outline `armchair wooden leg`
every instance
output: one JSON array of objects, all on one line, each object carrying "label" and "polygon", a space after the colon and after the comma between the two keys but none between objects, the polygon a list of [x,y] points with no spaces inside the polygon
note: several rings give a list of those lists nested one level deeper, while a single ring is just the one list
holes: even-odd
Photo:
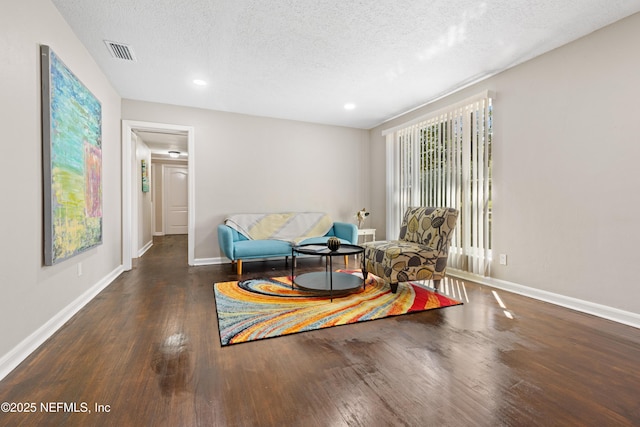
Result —
[{"label": "armchair wooden leg", "polygon": [[396,292],[397,294],[398,284],[398,283],[390,283],[391,292],[395,294]]},{"label": "armchair wooden leg", "polygon": [[434,289],[437,291],[441,280],[437,279],[439,280],[433,280],[434,285]]},{"label": "armchair wooden leg", "polygon": [[349,259],[348,255],[345,255],[344,258],[345,266],[348,266],[348,257]]},{"label": "armchair wooden leg", "polygon": [[239,275],[243,274],[242,273],[242,260],[237,260],[236,273]]}]

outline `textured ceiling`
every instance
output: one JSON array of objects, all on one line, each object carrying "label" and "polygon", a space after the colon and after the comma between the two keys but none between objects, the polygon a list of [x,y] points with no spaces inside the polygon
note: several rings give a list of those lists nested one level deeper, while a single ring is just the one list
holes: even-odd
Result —
[{"label": "textured ceiling", "polygon": [[[567,43],[640,10],[640,0],[352,0],[52,0],[56,6],[123,98],[362,128],[367,129],[455,90]],[[130,45],[137,58],[135,63],[111,57],[104,40]],[[200,88],[191,82],[196,78],[206,80],[208,85]],[[343,107],[349,101],[357,107],[347,112]]]}]

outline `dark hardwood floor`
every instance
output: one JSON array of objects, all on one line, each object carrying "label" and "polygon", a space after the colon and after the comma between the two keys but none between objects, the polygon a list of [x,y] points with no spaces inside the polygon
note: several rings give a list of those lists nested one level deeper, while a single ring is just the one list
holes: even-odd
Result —
[{"label": "dark hardwood floor", "polygon": [[[506,308],[501,307],[491,288],[451,278],[445,280],[449,295],[462,299],[465,305],[225,347],[220,346],[212,283],[239,279],[228,265],[187,267],[186,235],[159,238],[133,270],[118,278],[0,383],[0,402],[37,405],[34,413],[0,413],[1,426],[69,425],[88,426],[552,426],[640,426],[640,330],[505,292],[495,291]],[[243,278],[288,275],[283,261],[245,262]],[[322,269],[325,265],[318,259],[299,260],[299,271]]]}]

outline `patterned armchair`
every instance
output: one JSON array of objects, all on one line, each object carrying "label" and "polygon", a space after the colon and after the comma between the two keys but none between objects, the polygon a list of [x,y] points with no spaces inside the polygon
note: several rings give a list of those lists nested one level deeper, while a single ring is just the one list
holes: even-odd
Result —
[{"label": "patterned armchair", "polygon": [[440,280],[444,277],[452,234],[457,222],[458,211],[452,208],[410,207],[405,213],[400,231],[399,240],[367,242],[361,245],[365,248],[362,260],[362,270],[365,280],[370,272],[388,282],[392,292],[397,293],[398,283],[413,280],[433,280],[437,291]]}]

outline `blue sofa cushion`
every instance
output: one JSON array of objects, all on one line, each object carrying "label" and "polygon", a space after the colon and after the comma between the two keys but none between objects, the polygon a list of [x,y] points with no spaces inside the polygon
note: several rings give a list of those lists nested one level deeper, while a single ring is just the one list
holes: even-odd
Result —
[{"label": "blue sofa cushion", "polygon": [[285,254],[291,254],[291,246],[289,242],[277,240],[243,240],[235,242],[235,255],[236,259],[251,258],[260,258],[274,256],[282,256]]}]

